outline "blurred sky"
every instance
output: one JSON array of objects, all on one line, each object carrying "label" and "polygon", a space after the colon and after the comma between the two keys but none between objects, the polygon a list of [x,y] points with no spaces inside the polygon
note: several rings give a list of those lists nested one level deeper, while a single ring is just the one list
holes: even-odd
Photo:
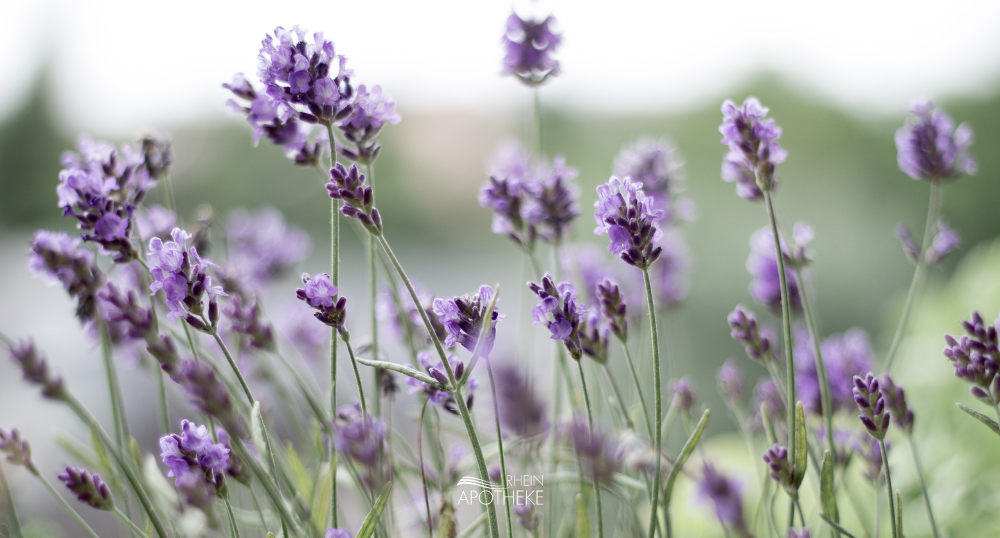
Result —
[{"label": "blurred sky", "polygon": [[517,2],[473,0],[311,0],[225,3],[208,0],[157,2],[118,0],[0,0],[0,18],[5,24],[0,40],[0,120],[21,102],[46,59],[50,62],[59,113],[70,128],[108,134],[132,135],[142,127],[222,118],[224,94],[219,85],[239,70],[252,75],[261,38],[276,25],[302,24],[312,30],[323,30],[349,58],[357,82],[382,83],[407,112],[457,108],[510,111],[527,95],[511,80],[499,80],[500,36],[512,5],[521,13],[555,13],[565,34],[560,57],[565,74],[544,89],[547,101],[602,112],[672,111],[706,104],[761,70],[777,72],[796,85],[854,110],[860,115],[900,110],[915,95],[938,96],[984,92],[1000,79],[1000,2],[979,0],[925,2],[910,0],[846,0],[826,3],[788,0],[655,2],[638,0]]}]

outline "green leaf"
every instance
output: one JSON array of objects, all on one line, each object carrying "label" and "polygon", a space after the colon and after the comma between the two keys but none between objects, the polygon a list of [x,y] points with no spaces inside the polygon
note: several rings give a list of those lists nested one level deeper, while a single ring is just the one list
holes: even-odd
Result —
[{"label": "green leaf", "polygon": [[392,489],[392,482],[389,482],[382,493],[377,499],[374,505],[364,521],[355,538],[369,538],[374,534],[378,520],[385,508],[389,499]]},{"label": "green leaf", "polygon": [[275,535],[271,532],[269,531],[266,538],[275,538]]},{"label": "green leaf", "polygon": [[764,428],[769,446],[777,445],[777,440],[771,416],[766,403],[762,403],[760,407],[760,411]]},{"label": "green leaf", "polygon": [[439,512],[439,520],[437,532],[437,538],[456,538],[457,533],[458,523],[455,517],[455,508],[450,501],[443,499]]},{"label": "green leaf", "polygon": [[576,519],[575,536],[577,538],[590,538],[591,534],[591,528],[587,508],[582,494],[578,493],[576,496],[576,509],[577,515]]},{"label": "green leaf", "polygon": [[414,369],[408,366],[385,361],[369,360],[357,357],[356,361],[361,364],[371,367],[391,370],[408,376],[441,390],[447,391],[448,389],[433,378]]},{"label": "green leaf", "polygon": [[664,498],[668,511],[673,487],[677,477],[699,441],[705,429],[711,412],[707,408],[703,414],[693,433],[686,442],[676,460],[676,462],[672,468],[667,480]]},{"label": "green leaf", "polygon": [[803,405],[801,401],[796,403],[795,418],[795,434],[796,444],[794,484],[796,488],[800,486],[805,476],[808,463],[808,453],[805,418]]},{"label": "green leaf", "polygon": [[966,413],[981,422],[992,430],[995,434],[1000,435],[1000,425],[994,420],[989,417],[970,408],[960,403],[955,403],[959,408]]},{"label": "green leaf", "polygon": [[265,473],[270,475],[270,459],[264,455],[270,454],[268,446],[264,438],[264,430],[259,401],[254,401],[251,414],[251,438],[256,451],[260,456],[259,462]]},{"label": "green leaf", "polygon": [[830,451],[825,451],[822,464],[821,473],[821,501],[823,513],[834,521],[838,521],[839,517],[834,486],[833,458]]}]

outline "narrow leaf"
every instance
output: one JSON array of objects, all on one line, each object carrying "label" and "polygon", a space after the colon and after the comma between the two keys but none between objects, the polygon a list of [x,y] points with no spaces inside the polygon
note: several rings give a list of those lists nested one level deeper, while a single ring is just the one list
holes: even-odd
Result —
[{"label": "narrow leaf", "polygon": [[439,512],[439,520],[436,537],[439,538],[456,538],[457,534],[458,523],[455,517],[455,508],[450,501],[443,499]]},{"label": "narrow leaf", "polygon": [[264,437],[263,423],[261,414],[259,401],[254,401],[251,413],[251,436],[254,447],[257,453],[261,455],[259,462],[265,473],[270,474],[270,459],[264,456],[270,453]]},{"label": "narrow leaf", "polygon": [[667,509],[669,510],[669,504],[673,487],[677,477],[682,469],[685,463],[694,450],[702,435],[709,419],[710,412],[707,408],[703,414],[693,433],[685,443],[670,472],[666,485],[664,496]]},{"label": "narrow leaf", "polygon": [[447,391],[447,388],[429,376],[409,366],[385,361],[368,360],[357,356],[356,361],[361,364],[372,367],[391,370],[408,376],[430,385],[440,390]]},{"label": "narrow leaf", "polygon": [[1000,435],[1000,425],[994,420],[989,417],[970,408],[960,403],[955,403],[959,408],[966,413],[981,422],[992,430],[995,434]]},{"label": "narrow leaf", "polygon": [[830,451],[825,451],[822,464],[821,473],[821,501],[823,513],[834,521],[839,521],[839,517],[834,487],[833,457]]},{"label": "narrow leaf", "polygon": [[591,534],[591,527],[587,508],[582,494],[578,493],[576,496],[576,515],[575,538],[590,538]]},{"label": "narrow leaf", "polygon": [[830,525],[840,533],[850,538],[858,538],[835,521],[834,521],[824,514],[820,514],[820,516],[824,521]]},{"label": "narrow leaf", "polygon": [[369,538],[374,534],[377,523],[388,502],[392,489],[392,482],[389,482],[382,493],[377,499],[371,510],[364,521],[355,538]]},{"label": "narrow leaf", "polygon": [[800,486],[805,476],[808,463],[808,450],[804,409],[801,400],[796,405],[795,435],[796,439],[796,454],[794,483],[796,487]]},{"label": "narrow leaf", "polygon": [[778,443],[770,413],[766,404],[767,403],[762,403],[760,407],[760,411],[764,428],[769,447]]}]

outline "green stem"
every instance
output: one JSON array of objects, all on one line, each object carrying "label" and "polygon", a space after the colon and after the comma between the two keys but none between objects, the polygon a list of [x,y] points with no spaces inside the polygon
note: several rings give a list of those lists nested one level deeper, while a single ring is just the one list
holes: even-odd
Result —
[{"label": "green stem", "polygon": [[884,372],[889,373],[894,361],[918,291],[927,269],[925,257],[932,242],[937,219],[940,211],[942,187],[937,181],[931,183],[930,197],[922,244],[901,317],[886,357]]},{"label": "green stem", "polygon": [[[331,247],[331,281],[334,286],[339,286],[339,267],[340,203],[338,199],[330,198]],[[336,328],[331,328],[330,359],[330,399],[331,417],[335,419],[337,412],[337,332]],[[331,515],[332,527],[338,527],[336,471],[337,467],[336,449],[332,434],[328,439],[329,462],[331,477]],[[336,140],[332,125],[328,123],[326,127],[329,139],[330,159],[331,170],[336,164],[337,160]]]},{"label": "green stem", "polygon": [[294,519],[289,512],[285,500],[272,482],[266,472],[261,468],[259,463],[250,454],[240,439],[233,436],[231,446],[237,452],[240,459],[246,463],[257,478],[259,483],[263,486],[272,505],[277,511],[281,520],[282,524],[293,531],[296,529]]},{"label": "green stem", "polygon": [[133,533],[140,537],[147,537],[146,533],[141,529],[124,513],[116,506],[113,509],[114,513],[128,526]]},{"label": "green stem", "polygon": [[[493,408],[494,414],[499,457],[501,469],[501,479],[503,487],[506,528],[507,537],[512,538],[513,529],[510,512],[506,467],[502,433],[501,429],[497,397],[495,381],[490,358],[485,356],[485,358],[493,401]],[[488,325],[484,322],[484,326]]]},{"label": "green stem", "polygon": [[1,464],[0,466],[0,494],[2,494],[7,505],[7,514],[11,525],[10,526],[13,530],[13,538],[23,538],[23,534],[21,526],[13,500],[12,494]]},{"label": "green stem", "polygon": [[831,453],[835,453],[835,449],[833,433],[833,410],[827,371],[824,363],[816,321],[811,307],[808,290],[805,289],[805,282],[803,278],[801,269],[795,269],[795,275],[800,287],[800,292],[807,328],[812,342],[819,383],[821,399],[821,411],[824,421],[827,442]]},{"label": "green stem", "polygon": [[241,538],[241,534],[236,521],[228,490],[224,494],[224,500],[227,509],[230,526],[230,528],[233,538]]},{"label": "green stem", "polygon": [[643,418],[646,425],[648,435],[653,439],[653,430],[646,401],[643,393],[635,365],[627,341],[619,339],[623,348],[628,366],[642,409]]},{"label": "green stem", "polygon": [[[376,250],[374,237],[369,234],[368,241],[368,252],[370,287],[371,314],[372,356],[374,360],[380,360],[379,351],[379,342],[378,319],[376,311],[377,290]],[[381,403],[378,371],[373,375],[375,415],[381,415]],[[369,162],[366,167],[368,174],[367,180],[372,189],[372,203],[374,204],[375,197],[374,182],[374,163]]]},{"label": "green stem", "polygon": [[[795,410],[796,396],[793,353],[791,318],[791,307],[789,299],[789,293],[783,253],[780,243],[780,238],[770,190],[763,190],[764,198],[769,222],[775,247],[775,255],[778,268],[780,287],[783,329],[784,343],[784,349],[786,357],[787,394],[788,398],[786,407],[787,411],[787,422],[790,432],[795,422]],[[789,435],[789,461],[796,461],[796,435]]]},{"label": "green stem", "polygon": [[116,436],[119,448],[124,451],[127,446],[129,435],[124,416],[124,410],[121,402],[122,398],[117,374],[112,355],[111,344],[107,327],[101,314],[98,314],[97,321],[100,334],[102,355],[106,373]]},{"label": "green stem", "polygon": [[[581,359],[575,359],[578,367],[588,418],[588,423],[591,437],[593,438],[594,434],[594,426],[592,410],[588,391],[586,383]],[[600,486],[595,473],[592,477],[592,481],[594,489],[597,508],[598,534],[599,538],[603,538],[603,512],[602,507]]]},{"label": "green stem", "polygon": [[[445,369],[451,385],[451,391],[460,415],[462,418],[475,455],[481,480],[489,482],[489,475],[473,421],[455,378],[454,372],[448,360],[442,344],[437,336],[426,312],[421,304],[418,296],[412,284],[382,233],[376,236],[376,238],[387,255],[394,268],[407,289],[422,319]],[[498,523],[494,504],[489,504],[486,508],[489,520],[491,537],[499,538]]]},{"label": "green stem", "polygon": [[542,155],[542,119],[540,95],[538,86],[533,87],[533,116],[535,131],[535,144],[536,154],[539,159]]},{"label": "green stem", "polygon": [[893,538],[902,538],[898,532],[896,521],[896,517],[895,502],[894,498],[888,459],[885,444],[883,440],[879,440],[880,449],[883,461],[888,492],[890,513],[890,518],[892,525]]},{"label": "green stem", "polygon": [[167,400],[163,370],[157,367],[157,375],[156,373],[158,387],[158,391],[162,424],[165,433],[170,432],[170,424]]},{"label": "green stem", "polygon": [[36,469],[29,469],[43,484],[64,509],[85,532],[92,538],[100,538],[98,534],[93,530],[79,514],[62,496],[48,480]]},{"label": "green stem", "polygon": [[654,451],[656,458],[654,473],[652,495],[650,506],[650,521],[648,531],[648,537],[653,538],[656,531],[658,500],[661,478],[662,428],[662,401],[660,377],[659,344],[658,339],[655,308],[653,300],[651,283],[647,267],[643,272],[651,334],[652,345],[653,365],[655,427],[654,438]]},{"label": "green stem", "polygon": [[246,381],[235,360],[224,341],[221,338],[216,327],[212,327],[204,317],[202,317],[207,326],[212,328],[210,333],[213,337],[225,356],[231,368],[235,374],[241,387],[245,394],[251,407],[256,400],[253,395]]},{"label": "green stem", "polygon": [[366,401],[363,386],[353,348],[350,343],[349,334],[345,329],[340,332],[342,341],[344,342],[349,354],[353,368],[358,388],[360,401],[363,414],[367,415],[368,413]]},{"label": "green stem", "polygon": [[921,463],[919,458],[916,444],[914,442],[912,432],[908,432],[907,436],[914,461],[919,483],[931,526],[934,538],[939,538],[939,532],[936,523]]},{"label": "green stem", "polygon": [[419,467],[427,521],[428,538],[433,538],[433,523],[431,514],[423,454],[422,443],[422,432],[424,425],[424,420],[429,401],[429,398],[424,398],[418,422],[417,435],[417,455]]}]

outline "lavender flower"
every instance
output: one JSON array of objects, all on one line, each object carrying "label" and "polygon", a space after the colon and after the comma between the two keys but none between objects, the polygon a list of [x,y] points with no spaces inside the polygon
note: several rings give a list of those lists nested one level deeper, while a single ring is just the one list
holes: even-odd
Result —
[{"label": "lavender flower", "polygon": [[348,171],[341,163],[337,163],[330,171],[331,178],[326,186],[331,198],[343,200],[345,202],[341,209],[342,213],[348,217],[355,218],[371,233],[376,236],[382,234],[382,221],[377,208],[373,207],[373,194],[372,187],[366,183],[366,176],[360,173],[356,165],[352,165]]},{"label": "lavender flower", "polygon": [[[770,228],[765,227],[753,233],[750,240],[751,251],[746,264],[747,269],[753,278],[750,287],[751,296],[757,301],[777,312],[781,310],[781,291],[777,260],[775,256],[773,235]],[[790,304],[793,309],[801,309],[801,302],[799,284],[794,271],[786,265],[785,270]],[[786,247],[782,246],[783,255],[789,257]]]},{"label": "lavender flower", "polygon": [[31,448],[29,442],[21,438],[18,428],[12,428],[9,432],[0,428],[0,452],[7,453],[7,460],[13,464],[23,466],[33,473],[38,473],[37,467],[31,456]]},{"label": "lavender flower", "polygon": [[227,329],[229,333],[245,339],[248,346],[258,350],[273,351],[275,347],[273,327],[261,319],[260,309],[255,299],[245,299],[239,296],[234,296],[224,311],[229,322]]},{"label": "lavender flower", "polygon": [[586,420],[577,419],[568,426],[568,434],[574,450],[581,465],[588,476],[603,484],[610,484],[614,474],[617,470],[620,462],[619,457],[618,444],[599,429],[591,429]]},{"label": "lavender flower", "polygon": [[594,204],[595,210],[594,215],[598,225],[594,232],[597,236],[607,234],[611,242],[608,249],[613,254],[618,255],[627,263],[642,269],[648,268],[660,255],[662,248],[653,246],[661,238],[663,233],[659,226],[659,221],[663,216],[663,212],[654,208],[652,198],[648,198],[642,189],[642,184],[634,182],[630,178],[619,179],[613,176],[608,182],[597,187],[598,199]]},{"label": "lavender flower", "polygon": [[609,356],[609,340],[610,328],[608,324],[602,324],[598,307],[595,306],[588,309],[581,323],[579,331],[579,338],[581,349],[583,353],[602,365],[607,363]]},{"label": "lavender flower", "polygon": [[912,433],[914,414],[912,409],[906,402],[904,389],[892,380],[889,374],[884,374],[881,381],[882,394],[885,404],[891,415],[894,422],[908,434]]},{"label": "lavender flower", "polygon": [[171,233],[172,241],[164,242],[156,236],[149,243],[150,252],[158,257],[158,262],[150,270],[153,280],[150,286],[152,294],[163,289],[169,311],[166,317],[172,321],[181,316],[185,316],[185,321],[195,329],[204,331],[209,328],[197,316],[202,316],[205,311],[202,301],[203,296],[207,294],[209,298],[209,320],[213,327],[218,319],[217,296],[227,296],[221,287],[212,287],[211,277],[207,275],[207,267],[219,267],[210,260],[201,258],[194,246],[186,249],[186,244],[191,235],[179,228],[174,228]]},{"label": "lavender flower", "polygon": [[925,256],[925,260],[928,265],[933,265],[937,263],[951,252],[960,246],[960,237],[956,231],[948,226],[944,219],[939,219],[937,223],[937,232],[932,241]]},{"label": "lavender flower", "polygon": [[795,465],[789,459],[789,455],[787,447],[781,445],[775,444],[767,450],[763,456],[763,461],[767,464],[770,476],[778,483],[787,488],[795,488]]},{"label": "lavender flower", "polygon": [[[422,391],[428,398],[431,404],[439,405],[451,414],[458,415],[458,410],[453,394],[430,385],[411,377],[407,376],[406,381],[410,387],[409,394],[414,394]],[[433,362],[434,354],[425,350],[417,353],[417,361],[429,375],[443,385],[447,386],[449,382],[445,373],[445,369],[441,361]],[[457,380],[465,374],[465,364],[453,355],[449,355],[448,360]],[[466,400],[466,406],[471,409],[474,401],[473,393],[479,386],[479,380],[470,376],[467,381],[468,393]]]},{"label": "lavender flower", "polygon": [[532,534],[536,533],[540,523],[540,516],[534,511],[535,503],[528,499],[524,504],[515,506],[513,510],[518,518],[518,523]]},{"label": "lavender flower", "polygon": [[719,370],[716,377],[718,389],[731,409],[737,409],[742,407],[742,399],[745,389],[745,383],[742,371],[733,359],[728,359]]},{"label": "lavender flower", "polygon": [[532,224],[526,223],[522,216],[523,206],[526,194],[523,183],[515,179],[490,176],[487,184],[482,187],[479,196],[479,202],[482,207],[486,207],[494,211],[491,228],[494,233],[506,235],[517,245],[530,252],[533,248],[537,233],[537,228]]},{"label": "lavender flower", "polygon": [[596,294],[599,299],[599,303],[601,308],[601,313],[609,322],[609,327],[619,340],[623,342],[627,341],[628,325],[627,314],[627,306],[622,296],[619,286],[611,280],[606,278],[596,286]]},{"label": "lavender flower", "polygon": [[363,163],[372,163],[378,155],[381,148],[374,140],[386,124],[396,125],[401,121],[401,117],[395,110],[395,103],[392,98],[383,93],[381,86],[375,84],[370,93],[362,83],[357,89],[350,115],[344,118],[338,125],[347,140],[355,145],[355,149],[341,148],[340,153],[351,160]]},{"label": "lavender flower", "polygon": [[673,207],[679,184],[683,179],[682,167],[683,163],[673,143],[666,139],[639,138],[635,143],[624,147],[614,159],[614,176],[619,177],[628,177],[643,185],[643,191],[649,196],[653,198],[656,209],[664,211],[664,222],[676,221],[677,216],[674,212]]},{"label": "lavender flower", "polygon": [[389,479],[388,473],[390,469],[382,469],[381,455],[386,447],[386,425],[380,420],[369,415],[362,414],[359,405],[341,407],[338,411],[335,442],[338,452],[347,456],[362,466],[366,473],[364,479],[370,487],[380,486]]},{"label": "lavender flower", "polygon": [[142,210],[136,211],[133,215],[136,230],[140,238],[147,241],[153,237],[168,238],[171,230],[177,226],[177,217],[174,212],[160,205],[151,205]]},{"label": "lavender flower", "polygon": [[771,417],[775,420],[781,421],[785,415],[785,404],[781,393],[774,381],[768,378],[762,378],[755,387],[753,393],[754,410],[755,414],[749,425],[752,429],[759,431],[763,426],[762,418],[760,415],[760,407],[766,406]]},{"label": "lavender flower", "polygon": [[705,463],[701,476],[697,483],[697,495],[703,501],[710,501],[713,505],[717,517],[723,526],[736,532],[742,536],[749,535],[743,512],[742,488],[737,481],[716,470],[712,464]]},{"label": "lavender flower", "polygon": [[310,241],[307,234],[300,229],[287,225],[281,213],[274,208],[265,208],[252,214],[244,210],[238,210],[231,213],[227,221],[226,232],[229,261],[255,285],[262,286],[283,276],[295,265],[307,257],[311,248]]},{"label": "lavender flower", "polygon": [[540,237],[548,242],[555,244],[562,240],[568,226],[580,213],[579,208],[576,203],[577,189],[571,183],[578,175],[577,170],[566,166],[564,158],[556,157],[551,169],[544,169],[539,171],[537,180],[524,184],[529,195],[524,204],[523,211],[527,221],[534,225]]},{"label": "lavender flower", "polygon": [[323,323],[338,330],[343,335],[345,331],[344,324],[346,314],[346,298],[341,296],[338,300],[338,287],[332,284],[330,276],[325,273],[318,274],[313,277],[306,273],[302,277],[304,287],[296,290],[296,296],[316,310],[314,316]]},{"label": "lavender flower", "polygon": [[737,305],[733,312],[729,314],[727,319],[731,330],[731,338],[744,345],[747,354],[752,360],[763,362],[770,362],[774,360],[772,340],[766,331],[762,331],[753,312],[742,305]]},{"label": "lavender flower", "polygon": [[[124,293],[116,286],[109,282],[98,293],[98,300],[105,327],[108,333],[112,345],[131,358],[137,359],[140,351],[144,344],[155,339],[156,335],[152,308],[146,308],[138,303],[138,297],[135,291],[131,290]],[[98,327],[96,323],[91,326],[97,336]]]},{"label": "lavender flower", "polygon": [[869,372],[865,378],[854,376],[854,397],[860,411],[859,419],[872,436],[879,440],[884,438],[890,422],[890,415],[885,408],[885,404],[878,380]]},{"label": "lavender flower", "polygon": [[[499,315],[499,310],[496,306],[491,313],[485,312],[493,298],[494,291],[490,286],[482,285],[476,295],[466,295],[449,299],[433,299],[433,311],[443,325],[447,334],[444,345],[449,348],[459,344],[470,351],[474,351],[479,346],[478,355],[488,357],[493,347],[496,334],[496,323],[507,316]],[[483,342],[478,341],[484,321],[488,316],[490,327]]]},{"label": "lavender flower", "polygon": [[690,413],[694,404],[696,398],[692,383],[689,378],[684,377],[676,381],[671,381],[668,385],[668,391],[672,394],[673,400],[681,411],[686,413]]},{"label": "lavender flower", "polygon": [[244,484],[249,486],[252,476],[244,466],[242,461],[236,453],[232,451],[231,446],[230,437],[224,428],[216,425],[216,437],[219,443],[229,450],[229,458],[226,467],[226,475]]},{"label": "lavender flower", "polygon": [[169,468],[168,477],[175,477],[175,484],[185,496],[187,504],[201,509],[206,512],[210,511],[213,497],[219,495],[225,485],[225,473],[230,455],[229,449],[220,443],[214,443],[205,425],[199,426],[189,420],[182,420],[181,425],[182,434],[169,434],[160,438],[161,460]]},{"label": "lavender flower", "polygon": [[783,130],[776,125],[774,119],[764,119],[768,112],[755,97],[748,97],[739,109],[731,100],[727,100],[722,104],[723,122],[719,129],[723,137],[721,143],[729,146],[729,154],[723,159],[722,178],[728,182],[736,182],[738,194],[745,199],[754,200],[762,197],[764,191],[769,191],[775,188],[774,169],[776,164],[783,163],[788,154],[777,141]]},{"label": "lavender flower", "polygon": [[506,432],[522,438],[530,438],[540,440],[548,430],[550,425],[546,414],[544,401],[538,397],[531,384],[520,368],[510,363],[502,363],[495,366],[495,384],[497,392],[497,401],[501,423]]},{"label": "lavender flower", "polygon": [[92,474],[87,470],[71,466],[66,466],[63,472],[57,476],[66,486],[70,491],[77,495],[78,500],[98,510],[110,511],[114,509],[114,503],[110,489],[97,473]]},{"label": "lavender flower", "polygon": [[[872,370],[876,358],[866,332],[858,328],[852,328],[843,333],[829,336],[820,344],[826,368],[832,406],[834,411],[849,411],[855,407],[853,392],[854,386],[853,377],[855,373]],[[803,403],[806,411],[817,414],[821,414],[821,395],[813,346],[807,330],[800,325],[794,332],[796,341],[794,354],[796,372],[797,396]]]},{"label": "lavender flower", "polygon": [[659,245],[663,249],[660,257],[662,261],[655,267],[651,276],[654,292],[659,303],[665,306],[676,306],[686,298],[688,289],[686,275],[689,269],[688,251],[681,234],[675,229],[666,229]]},{"label": "lavender flower", "polygon": [[62,399],[65,395],[62,378],[49,372],[47,361],[37,351],[33,341],[29,340],[24,342],[10,345],[10,353],[12,358],[22,370],[24,380],[32,384],[41,386],[43,396],[49,399],[57,400]]},{"label": "lavender flower", "polygon": [[[386,290],[377,301],[376,307],[379,317],[388,320],[394,333],[404,339],[410,339],[410,342],[403,342],[416,349],[431,344],[432,340],[427,332],[420,313],[409,294],[403,293],[396,293],[392,290]],[[413,282],[414,287],[421,305],[428,317],[438,339],[444,341],[447,337],[447,331],[438,316],[433,310],[434,294],[424,288],[419,283]]]},{"label": "lavender flower", "polygon": [[209,365],[203,362],[192,360],[185,360],[180,363],[176,373],[170,372],[174,380],[185,389],[195,406],[204,413],[216,417],[228,431],[241,438],[245,431],[242,423],[235,414],[230,399],[228,390],[216,376],[214,369]]},{"label": "lavender flower", "polygon": [[966,334],[957,338],[949,334],[945,335],[946,346],[944,354],[952,363],[956,377],[971,382],[970,392],[979,400],[989,405],[995,405],[1000,399],[1000,379],[997,375],[1000,356],[996,323],[987,325],[978,312],[973,312],[970,320],[961,322]]},{"label": "lavender flower", "polygon": [[352,538],[351,533],[347,529],[341,528],[330,528],[325,532],[324,538]]},{"label": "lavender flower", "polygon": [[533,325],[544,324],[551,331],[551,340],[562,340],[570,354],[575,360],[579,360],[583,352],[580,340],[580,331],[584,315],[587,311],[586,305],[577,302],[575,288],[565,281],[556,286],[550,274],[546,273],[539,284],[529,281],[528,286],[541,302],[532,309]]},{"label": "lavender flower", "polygon": [[555,24],[555,18],[550,16],[541,21],[521,19],[515,12],[507,20],[507,27],[502,40],[505,51],[502,74],[515,76],[528,86],[536,86],[541,84],[550,76],[558,75],[560,70],[559,61],[552,57],[561,42],[561,34],[553,31],[551,27]]},{"label": "lavender flower", "polygon": [[929,100],[919,100],[912,105],[910,111],[914,115],[907,119],[903,128],[897,131],[895,137],[898,154],[898,167],[913,179],[935,182],[953,179],[963,174],[974,174],[977,169],[976,161],[968,155],[968,149],[973,142],[972,130],[966,123],[955,128],[951,118]]},{"label": "lavender flower", "polygon": [[64,232],[54,232],[46,230],[38,230],[35,234],[28,257],[29,268],[37,274],[44,275],[52,281],[60,283],[69,294],[77,299],[76,316],[82,321],[92,320],[96,313],[96,293],[104,277],[95,263],[93,253],[80,245],[80,239],[72,238]]},{"label": "lavender flower", "polygon": [[[626,304],[637,305],[643,304],[645,299],[644,283],[641,271],[637,271],[633,267],[617,263],[610,258],[605,249],[601,249],[592,243],[585,243],[571,246],[564,251],[563,260],[563,267],[573,268],[580,289],[584,296],[587,304],[601,304],[601,298],[597,292],[597,285],[601,283],[606,279],[610,279],[617,284],[622,295],[622,299]],[[638,316],[642,309],[638,308],[630,311],[633,318]]]}]

